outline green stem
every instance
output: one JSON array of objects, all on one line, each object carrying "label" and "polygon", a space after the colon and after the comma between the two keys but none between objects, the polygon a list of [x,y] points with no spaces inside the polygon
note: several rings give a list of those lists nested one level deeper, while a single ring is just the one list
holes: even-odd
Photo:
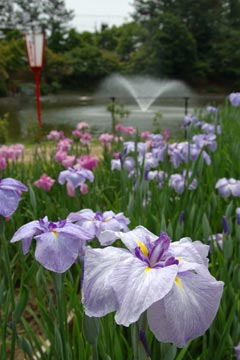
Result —
[{"label": "green stem", "polygon": [[[11,273],[11,268],[9,254],[5,236],[5,219],[1,217],[0,218],[0,234],[1,242],[3,249],[3,261],[5,269],[7,288],[9,289],[10,295],[11,309],[11,313],[12,315],[15,308],[15,301],[14,286]],[[12,332],[11,345],[10,360],[14,360],[15,356],[15,348],[16,338],[17,334],[15,321],[13,319],[12,326]],[[6,327],[10,324],[6,323]]]},{"label": "green stem", "polygon": [[99,359],[98,354],[98,352],[97,343],[96,343],[91,346],[92,348],[92,359],[94,360],[98,360]]},{"label": "green stem", "polygon": [[57,317],[61,338],[62,345],[63,349],[63,356],[62,360],[65,360],[67,355],[67,350],[66,345],[69,337],[68,336],[66,329],[66,324],[67,320],[66,316],[65,303],[63,285],[63,278],[62,274],[56,273],[54,273],[54,286],[57,304]]}]

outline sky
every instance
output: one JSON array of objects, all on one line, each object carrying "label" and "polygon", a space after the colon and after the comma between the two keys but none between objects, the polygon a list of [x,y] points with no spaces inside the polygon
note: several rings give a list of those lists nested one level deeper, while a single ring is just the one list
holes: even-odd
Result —
[{"label": "sky", "polygon": [[93,32],[96,30],[100,30],[102,23],[108,24],[110,27],[114,25],[118,26],[124,23],[132,21],[130,15],[133,11],[133,0],[65,0],[65,5],[68,10],[74,10],[75,17],[70,24],[73,27],[79,32],[88,31]]}]

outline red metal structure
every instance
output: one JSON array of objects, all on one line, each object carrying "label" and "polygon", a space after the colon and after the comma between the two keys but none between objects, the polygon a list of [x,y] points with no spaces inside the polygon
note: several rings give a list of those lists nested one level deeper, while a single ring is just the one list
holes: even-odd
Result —
[{"label": "red metal structure", "polygon": [[35,75],[36,93],[36,102],[37,106],[38,124],[40,131],[42,127],[41,115],[40,96],[40,82],[39,73],[41,70],[43,66],[44,55],[45,39],[45,35],[42,33],[34,33],[34,32],[25,35],[25,39],[26,43],[28,58],[29,65]]}]

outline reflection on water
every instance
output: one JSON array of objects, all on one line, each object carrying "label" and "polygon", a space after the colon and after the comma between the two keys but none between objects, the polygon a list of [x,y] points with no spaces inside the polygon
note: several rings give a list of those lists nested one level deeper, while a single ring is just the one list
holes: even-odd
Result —
[{"label": "reflection on water", "polygon": [[[43,131],[46,135],[51,129],[63,130],[66,134],[70,134],[78,122],[83,121],[88,122],[96,135],[105,132],[111,132],[111,114],[105,109],[111,100],[108,98],[95,100],[84,98],[77,96],[57,96],[53,97],[44,97],[41,101]],[[155,114],[160,112],[162,116],[159,122],[161,130],[168,128],[173,136],[178,134],[183,131],[182,126],[185,112],[192,113],[199,104],[194,103],[192,99],[188,99],[187,109],[185,108],[186,102],[185,98],[173,99],[157,99],[148,111],[142,112],[135,103],[128,101],[121,101],[130,112],[128,118],[123,121],[123,125],[131,125],[137,128],[139,132],[148,130],[154,131],[153,120]],[[29,130],[36,126],[37,130],[37,117],[35,103],[34,101],[27,101],[19,98],[17,99],[6,99],[0,102],[0,116],[9,111],[10,119],[9,135],[12,142],[20,141],[29,136]],[[205,101],[205,105],[210,103]]]}]

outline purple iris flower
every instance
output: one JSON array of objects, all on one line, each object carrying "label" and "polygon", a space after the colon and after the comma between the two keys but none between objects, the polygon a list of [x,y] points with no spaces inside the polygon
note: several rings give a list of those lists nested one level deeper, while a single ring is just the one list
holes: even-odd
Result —
[{"label": "purple iris flower", "polygon": [[206,146],[210,149],[209,150],[213,152],[216,151],[217,147],[216,136],[215,134],[197,134],[199,135],[194,135],[192,139],[195,144],[196,144],[198,148],[202,149],[205,145]]},{"label": "purple iris flower", "polygon": [[102,231],[106,230],[121,231],[119,230],[127,231],[129,230],[127,225],[130,223],[130,220],[123,215],[125,214],[121,213],[116,214],[112,211],[98,212],[94,212],[90,209],[83,209],[78,212],[70,213],[67,219],[72,222],[76,222],[76,225],[78,225],[82,228],[87,230],[91,234],[91,238],[98,237]]},{"label": "purple iris flower", "polygon": [[28,191],[28,188],[23,184],[19,181],[12,178],[6,178],[4,179],[0,179],[0,214],[4,217],[8,217],[12,215],[16,210],[20,201],[22,192],[24,192]]},{"label": "purple iris flower", "polygon": [[190,238],[183,238],[179,241],[172,243],[167,234],[162,232],[159,237],[153,234],[141,225],[133,230],[125,233],[109,231],[102,232],[99,239],[102,245],[107,245],[120,238],[127,249],[109,246],[103,249],[93,249],[87,246],[84,261],[84,272],[82,300],[87,316],[101,317],[116,310],[115,321],[119,324],[127,326],[137,321],[142,313],[147,312],[149,327],[159,341],[173,343],[179,347],[185,347],[188,341],[202,335],[208,329],[216,315],[219,305],[223,289],[223,282],[217,280],[209,273],[207,256],[209,247],[198,241],[192,242]]},{"label": "purple iris flower", "polygon": [[218,113],[219,109],[217,107],[211,106],[207,106],[206,109],[207,113],[214,113],[212,114]]},{"label": "purple iris flower", "polygon": [[199,118],[193,115],[185,115],[184,120],[184,127],[186,128],[191,124],[193,124],[193,126],[198,126],[199,120]]},{"label": "purple iris flower", "polygon": [[140,142],[136,143],[132,141],[127,141],[129,142],[124,142],[123,145],[125,153],[127,154],[131,152],[135,152],[135,150],[140,154],[144,155],[144,154],[147,150],[147,144],[143,142]]},{"label": "purple iris flower", "polygon": [[240,207],[236,208],[236,220],[238,225],[240,225]]},{"label": "purple iris flower", "polygon": [[223,230],[226,235],[229,235],[230,233],[230,231],[228,223],[227,218],[228,217],[224,216],[222,217],[223,229]]},{"label": "purple iris flower", "polygon": [[93,182],[94,178],[93,172],[91,170],[83,169],[83,168],[78,170],[73,168],[68,168],[68,169],[61,172],[60,173],[58,178],[58,182],[62,185],[66,182],[70,182],[73,186],[75,188],[79,187],[81,184],[85,182],[85,180],[89,180],[89,181]]},{"label": "purple iris flower", "polygon": [[144,178],[148,181],[151,181],[156,180],[158,184],[158,188],[159,186],[160,190],[163,186],[165,178],[167,178],[167,174],[164,171],[160,170],[153,170],[155,171],[150,171],[146,172],[146,178]]},{"label": "purple iris flower", "polygon": [[175,168],[179,167],[180,163],[184,161],[183,157],[181,153],[182,146],[181,144],[183,143],[174,143],[168,146],[168,151],[170,158],[170,160],[174,167]]},{"label": "purple iris flower", "polygon": [[219,247],[222,251],[223,247],[223,234],[221,233],[215,233],[217,234],[210,235],[208,240],[211,244],[211,249],[212,247],[212,243],[215,248]]},{"label": "purple iris flower", "polygon": [[138,161],[140,165],[140,166],[144,165],[144,169],[145,171],[149,171],[150,169],[155,168],[159,165],[159,162],[156,156],[151,152],[147,152],[144,156],[140,155],[138,157]]},{"label": "purple iris flower", "polygon": [[234,347],[235,352],[236,360],[240,360],[240,342],[238,345]]},{"label": "purple iris flower", "polygon": [[217,133],[215,134],[220,134],[222,133],[221,128],[221,126],[219,125],[215,126],[217,125],[206,123],[208,122],[203,122],[201,128],[202,131],[208,134],[212,134]]},{"label": "purple iris flower", "polygon": [[69,269],[73,263],[77,261],[78,257],[83,255],[86,241],[91,240],[91,234],[84,229],[66,220],[60,220],[56,222],[49,221],[47,216],[42,219],[28,223],[19,228],[13,236],[10,242],[12,243],[17,241],[22,240],[23,253],[26,254],[29,250],[33,237],[36,241],[35,258],[45,268],[54,272],[62,273]]},{"label": "purple iris flower", "polygon": [[232,106],[237,107],[235,106],[240,106],[240,92],[233,92],[235,93],[231,93],[229,96],[230,104],[231,102]]},{"label": "purple iris flower", "polygon": [[189,184],[189,180],[191,177],[191,172],[188,173],[188,177],[186,171],[184,171],[183,174],[172,174],[169,179],[169,186],[173,188],[176,192],[176,193],[181,194],[184,192],[185,187],[186,187],[190,190],[194,190],[197,188],[198,184],[197,180],[195,177]]},{"label": "purple iris flower", "polygon": [[222,178],[218,180],[214,188],[218,190],[220,195],[225,198],[230,197],[231,195],[235,196],[240,197],[240,181],[232,178],[228,179],[224,178]]},{"label": "purple iris flower", "polygon": [[201,153],[207,165],[210,165],[211,163],[211,159],[207,152],[197,145],[193,143],[191,144],[187,143],[181,143],[181,153],[182,157],[186,163],[190,160],[192,161],[196,161],[200,155]]},{"label": "purple iris flower", "polygon": [[85,183],[86,180],[88,180],[92,183],[94,179],[94,175],[92,171],[84,168],[78,169],[72,168],[68,168],[68,169],[61,172],[60,173],[58,179],[58,181],[62,186],[66,181],[67,185],[67,191],[69,196],[74,196],[75,194],[75,189]]}]

